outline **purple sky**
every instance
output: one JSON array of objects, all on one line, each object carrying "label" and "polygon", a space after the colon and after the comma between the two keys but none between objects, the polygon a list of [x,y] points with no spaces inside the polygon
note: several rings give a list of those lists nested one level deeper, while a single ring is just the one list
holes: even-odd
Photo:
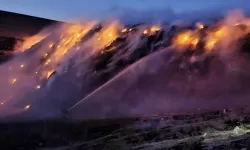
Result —
[{"label": "purple sky", "polygon": [[234,8],[246,8],[248,4],[248,0],[185,0],[0,0],[0,9],[3,10],[9,11],[31,15],[36,16],[64,21],[68,21],[73,19],[86,18],[104,18],[110,16],[117,13],[117,11],[126,10],[146,11],[151,10],[151,11],[164,10],[170,8],[176,13],[183,13],[193,11],[203,11],[212,9],[217,8],[229,9]]}]

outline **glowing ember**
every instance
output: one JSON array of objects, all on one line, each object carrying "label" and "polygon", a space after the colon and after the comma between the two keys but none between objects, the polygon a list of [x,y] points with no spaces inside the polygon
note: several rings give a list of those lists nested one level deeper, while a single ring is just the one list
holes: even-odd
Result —
[{"label": "glowing ember", "polygon": [[48,79],[54,71],[55,70],[50,70],[52,71],[48,71],[46,77]]},{"label": "glowing ember", "polygon": [[12,84],[16,83],[17,79],[15,78],[14,79],[13,78],[11,82]]},{"label": "glowing ember", "polygon": [[225,26],[223,26],[221,27],[214,32],[209,32],[206,38],[206,40],[205,47],[206,51],[210,52],[211,51],[214,49],[215,49],[215,47],[222,39],[226,38],[226,35],[228,35],[228,28]]},{"label": "glowing ember", "polygon": [[31,106],[32,105],[26,105],[24,108],[24,110],[28,110]]},{"label": "glowing ember", "polygon": [[22,46],[21,52],[22,51],[26,50],[30,48],[31,48],[31,47],[39,42],[48,36],[50,34],[44,33],[40,33],[42,34],[38,34],[34,36],[26,38]]},{"label": "glowing ember", "polygon": [[196,49],[199,41],[199,38],[194,38],[191,42],[192,48],[195,49]]},{"label": "glowing ember", "polygon": [[23,63],[21,66],[20,64],[20,68],[23,68],[24,67]]},{"label": "glowing ember", "polygon": [[143,34],[148,34],[152,35],[156,33],[155,32],[159,31],[161,28],[158,26],[153,26],[148,29],[145,29],[143,32]]},{"label": "glowing ember", "polygon": [[191,31],[188,31],[181,33],[177,35],[174,39],[173,44],[177,49],[184,49],[189,47],[190,45],[192,48],[196,48],[196,47],[198,43],[200,38],[199,39],[199,35],[196,34]]},{"label": "glowing ember", "polygon": [[54,52],[54,53],[51,54],[50,58],[54,58],[50,60],[50,59],[46,61],[45,65],[47,65],[50,63],[55,66],[57,65],[57,64],[69,50],[79,42],[80,42],[81,39],[92,27],[93,29],[94,23],[92,23],[87,26],[77,25],[72,25],[65,27],[65,30],[61,37],[61,38]]},{"label": "glowing ember", "polygon": [[148,30],[144,30],[143,33],[144,34],[148,34]]},{"label": "glowing ember", "polygon": [[42,86],[38,85],[37,84],[36,89],[40,89],[41,87]]},{"label": "glowing ember", "polygon": [[52,48],[54,44],[53,43],[48,46],[51,48]]},{"label": "glowing ember", "polygon": [[120,26],[118,22],[114,21],[116,22],[112,22],[106,26],[103,30],[101,30],[97,36],[98,41],[95,41],[95,49],[100,49],[107,46],[115,40],[118,36],[119,26]]},{"label": "glowing ember", "polygon": [[204,25],[198,22],[197,24],[196,22],[196,27],[199,29],[203,29],[204,27]]},{"label": "glowing ember", "polygon": [[160,30],[161,28],[158,26],[152,26],[150,29],[151,32],[155,32]]},{"label": "glowing ember", "polygon": [[122,32],[123,33],[127,32],[127,29],[126,28],[122,29],[121,33]]},{"label": "glowing ember", "polygon": [[208,40],[205,44],[205,48],[208,52],[212,50],[215,46],[216,42],[215,40]]}]

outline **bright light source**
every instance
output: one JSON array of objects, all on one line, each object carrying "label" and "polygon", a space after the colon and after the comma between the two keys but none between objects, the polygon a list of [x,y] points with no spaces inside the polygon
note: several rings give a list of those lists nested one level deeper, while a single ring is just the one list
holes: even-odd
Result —
[{"label": "bright light source", "polygon": [[27,105],[24,107],[24,111],[25,110],[29,109],[31,105]]},{"label": "bright light source", "polygon": [[40,89],[41,87],[42,86],[38,85],[37,84],[36,89]]},{"label": "bright light source", "polygon": [[13,84],[18,80],[15,78],[13,79],[12,80],[12,84]]}]

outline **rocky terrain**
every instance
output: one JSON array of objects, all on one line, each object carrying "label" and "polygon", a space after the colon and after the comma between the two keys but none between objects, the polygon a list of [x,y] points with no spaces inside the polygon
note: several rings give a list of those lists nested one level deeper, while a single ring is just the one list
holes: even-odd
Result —
[{"label": "rocky terrain", "polygon": [[249,134],[250,128],[249,124],[250,120],[249,114],[242,111],[233,112],[229,110],[222,110],[222,111],[198,114],[174,115],[169,116],[136,118],[101,120],[95,120],[71,122],[67,122],[60,120],[37,122],[15,123],[1,123],[0,127],[1,133],[0,139],[1,145],[1,149],[7,149],[27,150],[31,149],[52,150],[61,149],[59,150],[100,149],[133,149],[137,150],[142,149],[158,150],[171,149],[215,149],[226,150],[230,149],[234,150],[249,149],[250,139],[250,135]]}]

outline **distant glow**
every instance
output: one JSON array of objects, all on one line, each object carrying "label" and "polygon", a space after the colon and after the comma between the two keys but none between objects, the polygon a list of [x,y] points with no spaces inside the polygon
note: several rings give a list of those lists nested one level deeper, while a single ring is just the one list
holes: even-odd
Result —
[{"label": "distant glow", "polygon": [[122,33],[127,32],[127,29],[125,28],[123,29],[122,29],[121,33],[122,31]]},{"label": "distant glow", "polygon": [[155,32],[160,30],[161,28],[158,26],[152,26],[150,29],[151,32]]},{"label": "distant glow", "polygon": [[196,26],[198,29],[203,29],[204,27],[204,25],[198,22],[197,21]]},{"label": "distant glow", "polygon": [[32,105],[26,105],[24,108],[24,110],[28,110],[31,106]]},{"label": "distant glow", "polygon": [[23,68],[24,67],[23,63],[21,66],[20,64],[20,68]]},{"label": "distant glow", "polygon": [[54,71],[55,70],[50,70],[52,71],[48,71],[47,74],[46,78],[48,79]]},{"label": "distant glow", "polygon": [[52,48],[54,44],[53,43],[48,46],[51,48]]},{"label": "distant glow", "polygon": [[17,79],[15,78],[13,79],[12,80],[12,84],[16,83]]},{"label": "distant glow", "polygon": [[34,36],[25,38],[24,41],[22,48],[22,50],[20,51],[22,51],[26,50],[30,48],[34,45],[38,43],[49,35],[50,34],[45,33],[47,34],[42,33],[44,34],[38,34]]}]

